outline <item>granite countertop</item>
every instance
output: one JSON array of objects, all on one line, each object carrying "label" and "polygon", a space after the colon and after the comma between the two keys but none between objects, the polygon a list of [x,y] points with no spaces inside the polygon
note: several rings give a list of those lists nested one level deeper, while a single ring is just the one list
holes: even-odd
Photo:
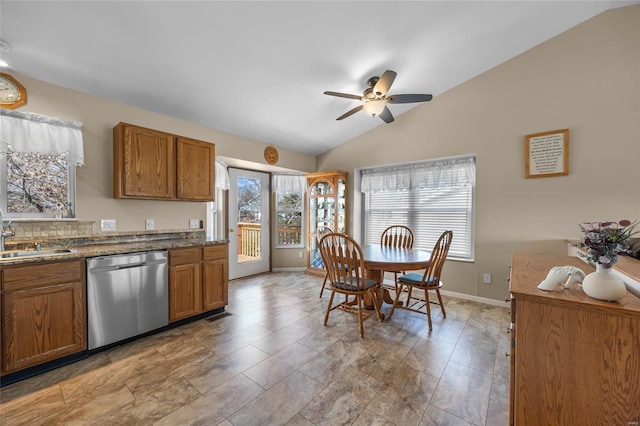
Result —
[{"label": "granite countertop", "polygon": [[229,242],[225,239],[214,239],[205,236],[203,232],[180,232],[152,233],[122,233],[70,239],[30,240],[23,239],[7,246],[7,250],[32,250],[36,242],[40,242],[43,250],[51,248],[71,248],[73,252],[22,257],[0,258],[0,266],[31,263],[55,260],[65,260],[128,253],[170,249],[174,248],[224,244]]}]

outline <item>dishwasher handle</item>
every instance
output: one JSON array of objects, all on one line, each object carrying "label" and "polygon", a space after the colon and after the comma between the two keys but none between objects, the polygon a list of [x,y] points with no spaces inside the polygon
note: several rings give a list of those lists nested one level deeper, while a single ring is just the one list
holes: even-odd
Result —
[{"label": "dishwasher handle", "polygon": [[100,273],[108,272],[127,269],[149,266],[154,265],[158,265],[166,263],[166,259],[154,259],[150,260],[141,262],[119,265],[106,266],[102,267],[95,267],[90,269],[89,272],[93,274]]}]

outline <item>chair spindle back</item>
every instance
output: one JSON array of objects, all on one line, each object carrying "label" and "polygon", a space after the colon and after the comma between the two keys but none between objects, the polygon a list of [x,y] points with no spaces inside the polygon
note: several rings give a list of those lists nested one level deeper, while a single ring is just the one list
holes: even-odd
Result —
[{"label": "chair spindle back", "polygon": [[381,236],[380,244],[383,246],[391,247],[408,248],[413,248],[414,237],[413,233],[410,228],[402,225],[393,225],[386,228],[383,232]]}]

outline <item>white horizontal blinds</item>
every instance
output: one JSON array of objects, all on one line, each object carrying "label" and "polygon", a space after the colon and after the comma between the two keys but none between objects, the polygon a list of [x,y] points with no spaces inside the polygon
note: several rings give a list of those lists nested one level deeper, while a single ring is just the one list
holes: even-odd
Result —
[{"label": "white horizontal blinds", "polygon": [[[410,227],[414,233],[414,247],[427,250],[431,250],[443,231],[452,230],[454,236],[448,257],[469,260],[473,258],[473,193],[475,185],[475,158],[471,156],[446,160],[439,160],[363,171],[363,176],[365,239],[365,244],[378,244],[383,230],[394,223]],[[376,191],[382,183],[385,189]],[[392,176],[395,169],[397,176]],[[377,176],[375,170],[381,172]],[[433,168],[434,162],[439,163]]]}]

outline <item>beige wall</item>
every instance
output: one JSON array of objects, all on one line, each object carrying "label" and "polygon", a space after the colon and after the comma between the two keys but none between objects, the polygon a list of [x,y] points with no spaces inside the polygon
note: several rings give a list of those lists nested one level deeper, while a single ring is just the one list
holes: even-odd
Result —
[{"label": "beige wall", "polygon": [[[563,239],[578,237],[577,222],[604,219],[640,219],[640,20],[640,5],[607,12],[471,80],[396,118],[394,123],[381,126],[317,158],[282,149],[278,166],[305,171],[342,169],[350,171],[350,181],[356,168],[473,153],[477,156],[476,238],[474,263],[449,262],[444,270],[447,290],[501,300],[507,295],[507,276],[511,253],[517,250],[564,253]],[[189,218],[205,219],[205,203],[123,200],[112,199],[112,129],[120,120],[215,143],[217,155],[264,164],[263,153],[266,144],[162,115],[83,94],[22,76],[15,75],[28,89],[29,103],[22,110],[84,122],[85,166],[77,171],[77,213],[80,220],[116,219],[120,231],[143,230],[146,217],[155,219],[156,229],[185,229]],[[524,135],[563,128],[570,129],[570,176],[533,179],[524,179]],[[273,250],[272,264],[274,268],[297,267],[305,264],[297,256],[298,249]],[[482,273],[493,273],[494,284],[482,284]]]},{"label": "beige wall", "polygon": [[[356,168],[473,153],[477,155],[475,263],[450,262],[445,266],[444,279],[448,290],[500,300],[508,295],[507,279],[511,253],[519,250],[553,253],[567,253],[562,239],[579,237],[578,223],[584,221],[630,219],[640,219],[640,5],[606,12],[439,96],[398,117],[392,124],[381,126],[319,157],[318,169],[345,169],[352,173]],[[524,135],[565,128],[570,130],[569,176],[524,179]],[[482,273],[493,273],[493,285],[482,284]]]},{"label": "beige wall", "polygon": [[[85,166],[77,169],[77,218],[84,221],[98,221],[105,218],[117,220],[117,231],[129,231],[144,230],[145,219],[155,219],[155,230],[187,229],[190,217],[205,220],[206,203],[113,199],[112,128],[121,121],[215,143],[217,156],[241,159],[265,165],[263,153],[267,144],[194,124],[189,122],[88,95],[20,75],[13,74],[28,89],[28,104],[20,110],[83,122]],[[315,157],[279,148],[279,167],[305,171],[315,171]],[[278,250],[273,253],[274,261],[279,263],[282,256],[297,259],[297,253],[289,255],[288,250]],[[304,266],[304,261],[297,260],[298,266]]]}]

